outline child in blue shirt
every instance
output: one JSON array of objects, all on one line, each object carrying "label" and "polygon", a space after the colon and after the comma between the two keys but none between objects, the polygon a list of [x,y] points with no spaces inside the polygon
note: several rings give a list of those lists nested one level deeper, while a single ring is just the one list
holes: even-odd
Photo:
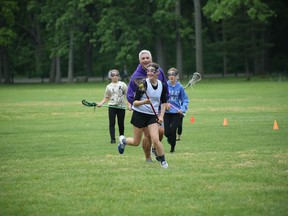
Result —
[{"label": "child in blue shirt", "polygon": [[188,108],[189,100],[187,95],[183,87],[178,81],[178,72],[176,68],[173,67],[168,70],[168,78],[169,80],[167,81],[170,98],[167,104],[167,110],[165,111],[164,120],[164,133],[167,138],[168,143],[172,146],[170,151],[172,154],[175,150],[176,140],[176,133],[179,121],[181,116],[185,114]]}]

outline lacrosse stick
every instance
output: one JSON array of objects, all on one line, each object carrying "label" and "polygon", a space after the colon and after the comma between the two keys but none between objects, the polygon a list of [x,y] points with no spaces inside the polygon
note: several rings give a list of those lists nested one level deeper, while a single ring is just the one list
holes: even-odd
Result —
[{"label": "lacrosse stick", "polygon": [[[87,100],[83,99],[82,102],[83,105],[89,107],[94,107],[94,111],[95,109],[96,108],[98,104],[95,102],[88,102]],[[110,105],[103,105],[100,107],[108,107],[120,109],[127,109],[124,107],[122,107]]]},{"label": "lacrosse stick", "polygon": [[[171,107],[175,108],[179,113],[180,109],[173,105],[174,104],[169,103]],[[187,114],[183,113],[181,114],[184,116]]]},{"label": "lacrosse stick", "polygon": [[183,88],[185,89],[189,87],[191,87],[197,82],[201,80],[201,74],[197,72],[195,72],[192,77],[189,81],[188,84]]},{"label": "lacrosse stick", "polygon": [[[134,81],[137,86],[138,86],[141,91],[143,91],[146,96],[146,97],[149,101],[150,99],[146,91],[144,84],[145,78],[135,78]],[[155,115],[157,122],[159,119],[155,109],[151,103],[150,104],[150,105]]]}]

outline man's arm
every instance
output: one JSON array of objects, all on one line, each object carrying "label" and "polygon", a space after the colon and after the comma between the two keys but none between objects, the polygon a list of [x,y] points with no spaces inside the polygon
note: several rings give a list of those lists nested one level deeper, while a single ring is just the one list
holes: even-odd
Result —
[{"label": "man's arm", "polygon": [[128,85],[127,96],[127,101],[131,104],[133,104],[133,102],[135,94],[137,87],[136,83],[134,81],[132,76],[131,78]]},{"label": "man's arm", "polygon": [[167,81],[166,77],[162,69],[163,68],[159,68],[160,70],[160,74],[159,72],[158,78],[161,82],[162,80],[163,86],[163,87],[167,93],[166,94],[167,101],[168,101],[170,97],[168,88]]}]

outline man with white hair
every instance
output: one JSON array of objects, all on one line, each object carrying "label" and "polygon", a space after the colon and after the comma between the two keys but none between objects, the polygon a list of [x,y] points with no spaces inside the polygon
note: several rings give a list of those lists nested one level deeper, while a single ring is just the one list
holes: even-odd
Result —
[{"label": "man with white hair", "polygon": [[[131,77],[128,85],[127,98],[127,99],[129,103],[129,108],[131,111],[131,104],[133,104],[135,94],[136,90],[138,87],[134,80],[137,79],[146,79],[147,75],[146,69],[148,65],[152,62],[152,56],[150,51],[146,50],[142,50],[139,54],[139,64],[134,72]],[[144,137],[142,140],[142,147],[144,151],[146,160],[147,162],[151,162],[152,161],[151,154],[151,139],[148,131],[147,128],[142,129],[144,133]],[[168,92],[167,81],[164,73],[162,69],[160,68],[159,67],[160,71],[158,78],[163,83],[163,87],[167,89],[167,93]],[[162,128],[160,125],[159,130],[159,139],[162,140],[164,132],[163,126]]]}]

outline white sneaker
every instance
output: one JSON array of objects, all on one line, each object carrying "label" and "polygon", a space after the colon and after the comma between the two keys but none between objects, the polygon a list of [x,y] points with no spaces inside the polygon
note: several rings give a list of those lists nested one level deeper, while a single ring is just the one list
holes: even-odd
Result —
[{"label": "white sneaker", "polygon": [[124,145],[123,140],[127,139],[126,138],[124,135],[120,135],[122,136],[119,136],[119,142],[120,144],[125,146],[127,144],[125,143]]},{"label": "white sneaker", "polygon": [[123,154],[125,149],[125,145],[127,145],[123,143],[123,140],[127,139],[126,138],[126,137],[122,135],[119,137],[118,152],[121,154]]},{"label": "white sneaker", "polygon": [[161,167],[164,168],[168,168],[168,163],[166,161],[162,161],[164,162],[161,162]]}]

